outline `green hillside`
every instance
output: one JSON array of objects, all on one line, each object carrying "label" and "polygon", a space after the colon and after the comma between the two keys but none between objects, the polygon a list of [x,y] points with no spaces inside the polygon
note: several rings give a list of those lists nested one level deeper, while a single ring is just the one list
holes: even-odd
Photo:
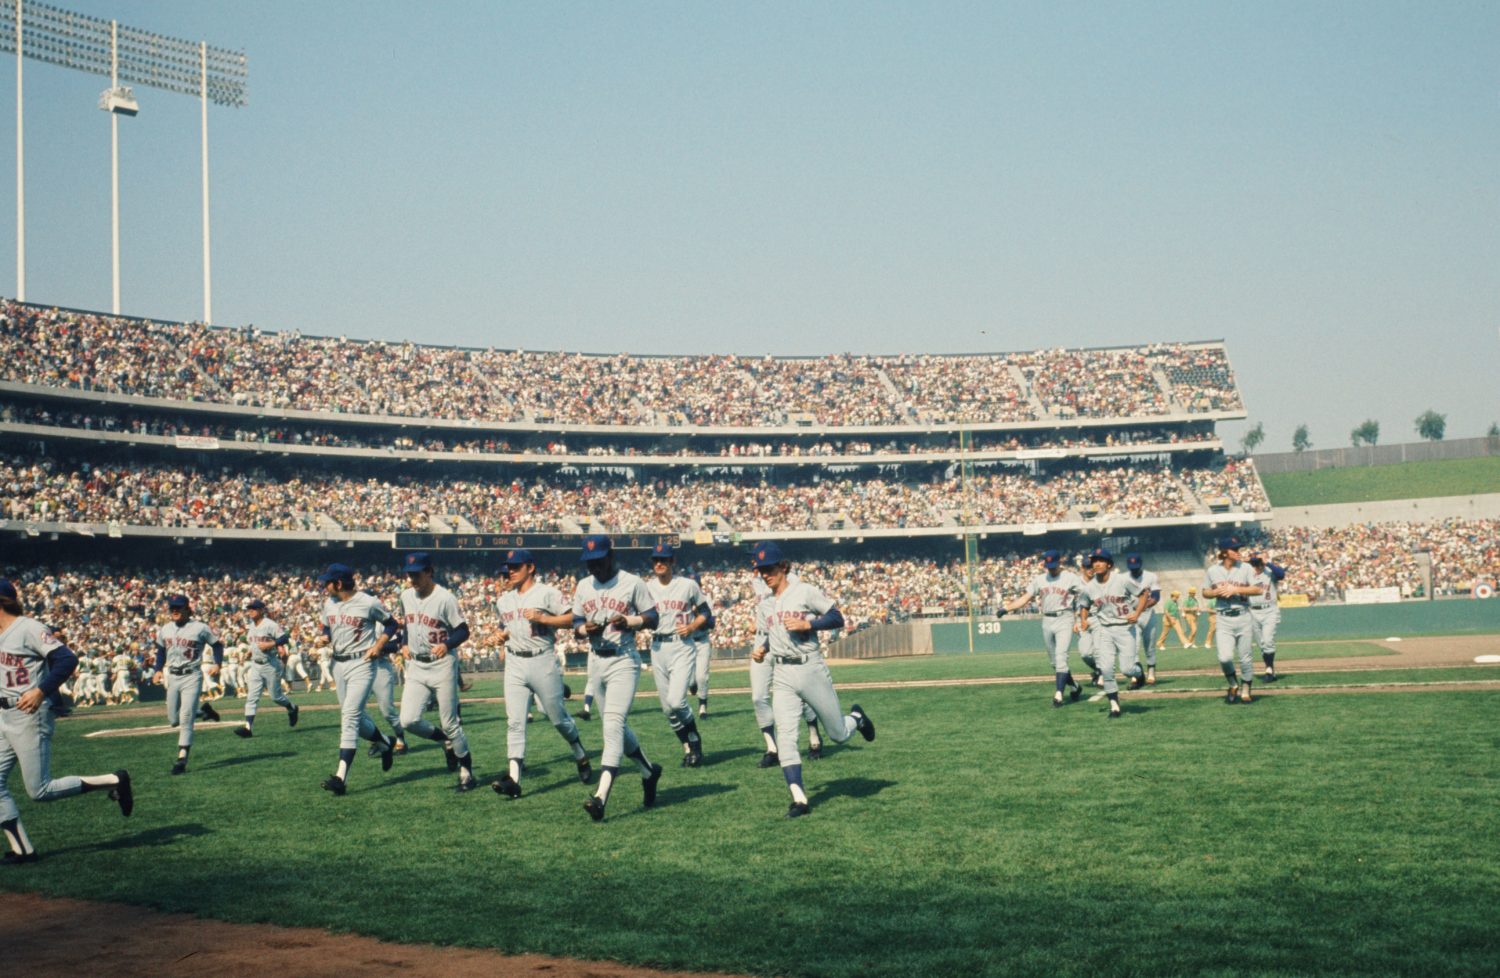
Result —
[{"label": "green hillside", "polygon": [[1326,469],[1318,471],[1262,475],[1263,483],[1273,506],[1301,506],[1399,499],[1470,495],[1500,492],[1500,457],[1425,462],[1412,462],[1393,465]]}]

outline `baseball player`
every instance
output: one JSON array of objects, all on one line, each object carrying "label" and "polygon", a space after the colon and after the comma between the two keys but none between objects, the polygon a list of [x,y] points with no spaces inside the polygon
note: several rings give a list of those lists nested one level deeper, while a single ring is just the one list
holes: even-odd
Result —
[{"label": "baseball player", "polygon": [[582,783],[590,784],[593,771],[576,724],[563,706],[564,688],[562,667],[555,649],[555,630],[573,625],[572,610],[558,589],[537,580],[535,558],[528,549],[513,549],[506,553],[505,568],[509,585],[496,600],[495,607],[502,626],[505,697],[506,701],[508,771],[491,785],[498,794],[512,799],[520,797],[526,745],[526,713],[534,696],[571,751]]},{"label": "baseball player", "polygon": [[[311,653],[318,672],[317,691],[324,691],[335,688],[335,680],[329,650],[325,647],[315,647]],[[322,637],[325,643],[329,640],[326,630]]]},{"label": "baseball player", "polygon": [[234,729],[241,738],[253,737],[253,726],[262,690],[269,691],[272,701],[286,709],[289,727],[296,727],[299,717],[299,708],[284,692],[282,686],[284,675],[280,653],[289,643],[289,634],[278,622],[267,617],[265,603],[258,598],[245,605],[245,612],[250,622],[247,631],[247,638],[252,648],[250,661],[242,668],[248,673],[243,725]]},{"label": "baseball player", "polygon": [[53,778],[50,772],[50,742],[55,726],[53,700],[62,684],[77,666],[77,656],[40,622],[23,615],[17,588],[8,580],[0,578],[0,829],[8,845],[0,863],[15,864],[34,862],[39,858],[20,819],[20,811],[7,786],[10,771],[19,764],[28,796],[35,801],[46,802],[106,789],[125,817],[133,811],[133,795],[129,773],[124,769],[105,775]]},{"label": "baseball player", "polygon": [[597,680],[603,727],[600,776],[596,792],[583,804],[593,820],[602,820],[622,755],[637,761],[643,781],[643,808],[653,808],[663,768],[648,759],[626,719],[639,683],[641,663],[634,639],[636,631],[657,628],[658,616],[646,585],[638,576],[616,569],[609,535],[594,534],[584,537],[581,557],[589,573],[577,582],[572,610],[575,635],[589,641],[592,659],[598,659]]},{"label": "baseball player", "polygon": [[1151,597],[1143,585],[1128,574],[1115,575],[1113,556],[1107,549],[1099,548],[1088,555],[1095,574],[1082,590],[1086,602],[1080,611],[1085,629],[1094,625],[1094,652],[1103,687],[1109,701],[1109,719],[1118,719],[1122,716],[1115,673],[1118,659],[1120,672],[1131,678],[1130,689],[1137,689],[1144,685],[1144,674],[1137,659],[1133,627]]},{"label": "baseball player", "polygon": [[1196,588],[1189,587],[1183,602],[1183,618],[1188,639],[1187,649],[1197,648],[1197,630],[1200,608],[1200,604]]},{"label": "baseball player", "polygon": [[134,665],[131,657],[128,653],[122,652],[115,655],[111,661],[111,668],[113,675],[111,695],[116,704],[127,704],[133,702],[138,694],[133,675]]},{"label": "baseball player", "polygon": [[[392,641],[372,661],[372,691],[375,698],[377,711],[392,729],[396,743],[395,751],[398,755],[407,753],[408,747],[395,698],[395,688],[401,679],[400,672],[404,665],[394,653],[398,652],[399,642]],[[368,752],[369,756],[376,757],[381,753],[378,745],[372,744]]]},{"label": "baseball player", "polygon": [[[757,659],[753,653],[765,644],[757,641],[753,648],[748,670],[753,711],[766,748],[758,763],[759,769],[780,768],[780,758],[777,746],[771,686],[774,663],[764,658]],[[808,727],[809,739],[808,759],[817,760],[822,759],[822,742],[816,714],[809,704],[804,709],[803,715]],[[759,576],[752,578],[751,585],[757,605],[771,595],[771,591]],[[799,584],[801,579],[794,571],[787,574],[789,586]]]},{"label": "baseball player", "polygon": [[[178,754],[170,773],[177,776],[186,772],[204,675],[209,667],[204,665],[204,649],[211,649],[213,672],[223,660],[223,644],[209,626],[192,618],[190,603],[186,596],[178,594],[170,596],[166,602],[171,620],[160,626],[156,641],[156,657],[153,683],[160,685],[166,675],[166,706],[169,723],[179,728]],[[206,711],[214,722],[218,714]]]},{"label": "baseball player", "polygon": [[294,688],[295,681],[299,678],[304,681],[305,692],[311,692],[313,683],[307,667],[306,656],[300,643],[289,643],[286,647],[286,656],[284,672],[284,681],[286,685],[286,692],[290,693]]},{"label": "baseball player", "polygon": [[[477,788],[468,741],[459,714],[459,677],[456,650],[470,635],[469,626],[452,591],[434,582],[431,555],[416,551],[405,556],[403,567],[411,586],[400,592],[404,637],[401,652],[407,663],[400,715],[401,727],[417,735],[442,744],[449,770],[460,773],[454,790],[462,794]],[[422,716],[430,698],[435,699],[442,729],[436,728]]]},{"label": "baseball player", "polygon": [[1251,553],[1249,562],[1254,572],[1252,582],[1263,588],[1262,593],[1251,597],[1249,602],[1253,642],[1260,647],[1263,663],[1265,667],[1264,678],[1265,682],[1274,682],[1278,679],[1274,663],[1276,650],[1275,637],[1281,618],[1279,604],[1279,582],[1285,578],[1286,572],[1284,568],[1267,560],[1263,553]]},{"label": "baseball player", "polygon": [[1061,555],[1056,549],[1049,549],[1042,554],[1043,573],[1035,574],[1028,583],[1026,592],[1003,604],[1004,612],[1010,613],[1020,610],[1036,600],[1040,601],[1044,648],[1054,668],[1055,689],[1052,701],[1054,708],[1063,706],[1065,689],[1073,701],[1078,701],[1083,689],[1072,676],[1068,660],[1075,623],[1075,605],[1084,585],[1084,580],[1071,570],[1063,570]]},{"label": "baseball player", "polygon": [[[1102,675],[1097,665],[1097,659],[1095,655],[1095,639],[1097,631],[1097,624],[1088,622],[1081,614],[1081,610],[1087,606],[1088,598],[1081,588],[1074,605],[1075,621],[1074,629],[1078,634],[1081,660],[1091,669],[1091,686],[1102,687]],[[1085,559],[1080,562],[1079,569],[1080,575],[1085,585],[1094,580],[1094,569],[1091,561]]]},{"label": "baseball player", "polygon": [[703,759],[701,739],[688,698],[688,687],[696,675],[698,653],[695,635],[709,620],[708,606],[697,583],[689,578],[674,576],[675,551],[671,543],[658,543],[652,551],[652,578],[647,581],[647,589],[658,616],[658,623],[651,637],[651,656],[657,691],[662,710],[683,748],[682,767],[699,767]]},{"label": "baseball player", "polygon": [[797,748],[799,722],[806,706],[815,710],[829,738],[842,744],[858,732],[867,741],[875,740],[875,725],[858,704],[852,704],[849,715],[843,713],[817,638],[817,632],[843,628],[844,620],[835,602],[808,583],[788,583],[790,566],[777,543],[767,541],[756,544],[752,552],[752,565],[770,594],[757,605],[754,659],[772,662],[772,705],[775,716],[780,765],[792,799],[785,818],[795,818],[810,814],[810,804],[802,784],[802,763]]},{"label": "baseball player", "polygon": [[1156,643],[1157,634],[1161,626],[1161,621],[1154,609],[1160,602],[1161,596],[1159,580],[1156,573],[1143,569],[1143,562],[1139,553],[1129,553],[1126,557],[1127,574],[1142,585],[1151,597],[1134,626],[1138,654],[1143,654],[1145,658],[1145,681],[1147,685],[1155,685]]},{"label": "baseball player", "polygon": [[382,734],[365,709],[375,672],[374,660],[380,657],[398,629],[390,614],[374,596],[355,589],[355,574],[346,564],[333,563],[317,579],[327,596],[322,611],[324,632],[329,642],[327,658],[331,665],[341,716],[339,759],[335,774],[321,783],[322,787],[337,796],[346,794],[348,772],[355,757],[358,738],[362,737],[377,745],[383,771],[389,771],[394,756],[395,739]]},{"label": "baseball player", "polygon": [[[1215,612],[1222,620],[1217,633],[1217,653],[1219,663],[1228,683],[1226,703],[1252,703],[1253,657],[1250,614],[1250,603],[1253,597],[1264,593],[1264,587],[1255,583],[1252,568],[1240,560],[1241,545],[1235,537],[1224,537],[1217,542],[1219,562],[1207,567],[1203,588],[1204,596],[1213,599]],[[1236,660],[1238,660],[1240,685],[1236,685]]]}]

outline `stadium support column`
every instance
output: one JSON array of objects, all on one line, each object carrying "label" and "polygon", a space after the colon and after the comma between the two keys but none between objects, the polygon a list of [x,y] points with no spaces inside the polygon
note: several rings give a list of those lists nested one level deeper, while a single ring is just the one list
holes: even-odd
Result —
[{"label": "stadium support column", "polygon": [[200,68],[201,146],[202,194],[203,258],[204,322],[207,326],[212,324],[210,231],[207,116],[208,92],[206,42],[199,42]]},{"label": "stadium support column", "polygon": [[1432,571],[1433,565],[1431,552],[1426,550],[1416,552],[1415,556],[1420,582],[1424,590],[1424,597],[1429,601],[1434,600],[1433,576]]},{"label": "stadium support column", "polygon": [[22,0],[15,0],[15,49],[17,65],[16,90],[17,121],[16,136],[17,229],[17,266],[16,297],[19,302],[26,302],[25,220],[24,175],[24,137],[23,88],[23,31]]},{"label": "stadium support column", "polygon": [[977,578],[977,538],[974,532],[975,518],[973,503],[973,466],[969,454],[972,449],[972,435],[960,426],[960,470],[963,492],[963,510],[965,563],[966,569],[966,601],[968,632],[968,651],[972,654],[975,650],[975,631]]}]

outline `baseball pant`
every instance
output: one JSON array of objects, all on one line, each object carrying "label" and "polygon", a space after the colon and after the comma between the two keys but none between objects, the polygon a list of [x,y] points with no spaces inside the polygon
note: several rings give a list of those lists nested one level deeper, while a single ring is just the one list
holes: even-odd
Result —
[{"label": "baseball pant", "polygon": [[112,693],[117,699],[128,694],[134,695],[136,690],[128,674],[120,674],[115,680],[112,689]]},{"label": "baseball pant", "polygon": [[[635,649],[622,649],[613,656],[601,656],[591,652],[591,658],[599,660],[595,667],[599,691],[596,703],[602,716],[602,735],[601,766],[606,769],[618,768],[622,757],[640,751],[639,741],[626,720],[636,694],[642,663]],[[524,723],[524,708],[520,714]]]},{"label": "baseball pant", "polygon": [[28,714],[17,708],[0,710],[0,823],[19,818],[19,810],[7,787],[8,777],[13,767],[19,764],[29,798],[42,803],[80,794],[83,788],[82,780],[77,777],[51,778],[50,773],[50,740],[55,724],[50,707],[45,701],[35,713]]},{"label": "baseball pant", "polygon": [[1138,677],[1143,675],[1137,656],[1133,628],[1124,622],[1116,625],[1100,625],[1095,637],[1094,653],[1105,693],[1110,694],[1119,692],[1115,675],[1117,662],[1121,673],[1131,677]]},{"label": "baseball pant", "polygon": [[191,747],[193,740],[194,726],[203,684],[203,672],[195,667],[183,676],[166,673],[166,705],[168,721],[179,728],[179,747]]},{"label": "baseball pant", "polygon": [[1276,651],[1276,634],[1280,620],[1279,607],[1265,610],[1252,609],[1250,613],[1252,628],[1252,641],[1260,647],[1263,656],[1274,656]]},{"label": "baseball pant", "polygon": [[278,658],[264,662],[254,662],[248,666],[248,678],[247,691],[244,714],[247,719],[255,716],[262,691],[268,691],[273,702],[289,710],[293,704],[282,688],[283,671]]},{"label": "baseball pant", "polygon": [[1098,625],[1091,624],[1078,634],[1080,655],[1083,662],[1092,670],[1098,669],[1097,658],[1095,654],[1097,629]]},{"label": "baseball pant", "polygon": [[695,681],[699,700],[706,702],[709,695],[710,668],[713,651],[711,643],[705,639],[696,643]]},{"label": "baseball pant", "polygon": [[1248,611],[1233,615],[1221,613],[1215,617],[1223,619],[1218,626],[1216,634],[1216,645],[1218,661],[1226,678],[1231,684],[1235,684],[1235,664],[1238,659],[1240,680],[1247,683],[1253,681],[1253,651],[1250,616]]},{"label": "baseball pant", "polygon": [[688,699],[688,688],[694,678],[697,662],[697,650],[693,641],[671,640],[653,641],[651,651],[654,677],[661,707],[673,731],[680,731],[693,724],[693,711]]},{"label": "baseball pant", "polygon": [[806,663],[775,662],[771,680],[772,700],[780,765],[784,768],[802,763],[798,742],[800,725],[806,709],[810,708],[820,722],[826,735],[836,743],[844,743],[857,731],[858,725],[854,718],[843,713],[826,663],[820,653],[812,653]]},{"label": "baseball pant", "polygon": [[372,661],[360,656],[352,660],[332,662],[332,671],[341,719],[340,750],[356,748],[360,739],[373,740],[377,732],[376,725],[366,712],[366,706],[375,676],[375,667]]},{"label": "baseball pant", "polygon": [[425,663],[412,660],[406,664],[406,681],[403,691],[399,716],[400,727],[426,739],[433,739],[437,729],[422,717],[430,698],[436,701],[442,734],[451,744],[451,749],[460,759],[470,754],[470,749],[459,714],[458,673],[449,655],[435,661]]},{"label": "baseball pant", "polygon": [[585,690],[585,702],[590,703],[598,700],[600,693],[600,686],[598,672],[599,657],[590,653],[587,661],[586,672],[587,676]]},{"label": "baseball pant", "polygon": [[1156,664],[1156,642],[1161,629],[1161,617],[1154,613],[1146,613],[1139,618],[1135,627],[1138,652],[1143,652],[1146,663],[1149,667],[1154,668]]},{"label": "baseball pant", "polygon": [[1070,672],[1068,661],[1074,632],[1075,618],[1071,613],[1054,617],[1043,617],[1043,634],[1044,646],[1055,673]]},{"label": "baseball pant", "polygon": [[[772,704],[772,690],[773,662],[769,656],[763,661],[758,663],[752,658],[749,665],[749,676],[753,708],[758,730],[775,729],[776,719]],[[812,721],[817,717],[810,705],[804,708],[803,715],[805,720]]]},{"label": "baseball pant", "polygon": [[524,759],[526,749],[527,717],[531,696],[535,696],[549,720],[568,744],[573,745],[580,743],[580,734],[576,723],[563,706],[563,672],[556,656],[549,653],[520,658],[515,652],[508,652],[505,658],[504,684],[507,724],[507,759]]},{"label": "baseball pant", "polygon": [[380,655],[373,663],[372,687],[379,712],[391,727],[395,737],[399,738],[404,734],[394,696],[397,677],[396,667],[392,662],[389,655]]}]

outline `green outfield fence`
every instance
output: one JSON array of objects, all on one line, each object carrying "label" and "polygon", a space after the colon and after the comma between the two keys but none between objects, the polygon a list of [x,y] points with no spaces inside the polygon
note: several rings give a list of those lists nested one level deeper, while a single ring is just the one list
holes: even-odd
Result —
[{"label": "green outfield fence", "polygon": [[[1336,605],[1283,609],[1278,639],[1283,642],[1380,638],[1422,635],[1460,635],[1500,633],[1500,600],[1457,599],[1428,602],[1420,601],[1378,605]],[[1040,648],[1040,618],[979,621],[974,626],[973,651],[980,652],[1032,651]],[[933,654],[956,654],[970,651],[968,622],[949,622],[930,625]]]}]

